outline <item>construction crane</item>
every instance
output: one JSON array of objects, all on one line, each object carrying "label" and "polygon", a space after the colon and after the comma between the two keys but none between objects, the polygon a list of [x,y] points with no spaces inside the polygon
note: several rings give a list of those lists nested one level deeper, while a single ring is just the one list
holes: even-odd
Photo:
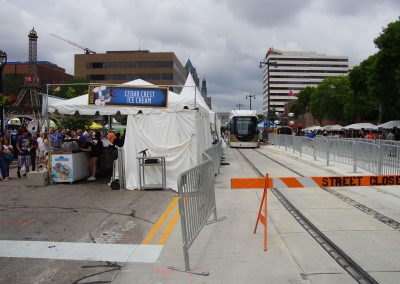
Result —
[{"label": "construction crane", "polygon": [[83,50],[84,50],[85,54],[96,54],[96,52],[91,50],[88,48],[86,48],[78,44],[67,39],[66,39],[54,34],[50,34],[50,35],[59,39],[66,42],[79,48]]}]

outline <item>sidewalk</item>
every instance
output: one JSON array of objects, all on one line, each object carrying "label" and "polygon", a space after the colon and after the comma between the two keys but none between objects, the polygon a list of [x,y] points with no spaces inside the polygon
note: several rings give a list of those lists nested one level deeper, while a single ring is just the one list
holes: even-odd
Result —
[{"label": "sidewalk", "polygon": [[[255,177],[255,173],[232,149],[228,148],[224,150],[225,161],[231,165],[222,166],[215,182],[216,190],[217,209],[219,217],[226,216],[225,220],[205,226],[189,250],[190,266],[193,271],[200,272],[204,271],[209,272],[210,276],[201,276],[168,269],[167,266],[173,266],[184,270],[184,264],[180,223],[178,222],[173,231],[156,264],[126,264],[112,283],[249,283],[310,283],[302,278],[302,272],[286,245],[279,236],[273,225],[269,226],[269,248],[267,252],[263,252],[263,239],[261,227],[255,236],[253,231],[262,194],[261,190],[253,190],[231,191],[230,186],[230,177]],[[270,208],[283,209],[276,200],[270,199]]]}]

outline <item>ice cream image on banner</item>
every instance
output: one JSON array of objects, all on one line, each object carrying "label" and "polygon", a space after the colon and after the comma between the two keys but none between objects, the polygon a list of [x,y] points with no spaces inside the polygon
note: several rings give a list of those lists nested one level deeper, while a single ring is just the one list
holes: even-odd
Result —
[{"label": "ice cream image on banner", "polygon": [[105,93],[107,87],[103,85],[99,87],[95,87],[93,90],[93,93],[97,94],[97,99],[95,100],[95,104],[98,106],[104,106],[111,101],[112,98],[110,93],[106,94]]}]

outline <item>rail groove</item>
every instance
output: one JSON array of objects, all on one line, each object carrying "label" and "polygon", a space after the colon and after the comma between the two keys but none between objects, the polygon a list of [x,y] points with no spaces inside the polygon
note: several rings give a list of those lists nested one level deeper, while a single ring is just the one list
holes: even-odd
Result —
[{"label": "rail groove", "polygon": [[[364,270],[353,260],[323,233],[308,219],[304,215],[281,193],[279,189],[274,188],[270,190],[288,211],[296,220],[317,242],[333,259],[359,283],[378,283],[375,279]],[[258,176],[262,177],[263,173],[257,169],[257,167],[243,154],[241,150],[237,149],[240,154],[256,173]],[[284,167],[290,170],[292,170],[285,165],[270,158],[270,159]],[[261,154],[258,150],[257,152]],[[300,174],[296,172],[296,174]]]}]

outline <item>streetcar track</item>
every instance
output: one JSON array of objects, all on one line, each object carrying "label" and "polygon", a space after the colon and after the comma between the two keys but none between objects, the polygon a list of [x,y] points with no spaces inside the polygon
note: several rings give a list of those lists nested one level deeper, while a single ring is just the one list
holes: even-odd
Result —
[{"label": "streetcar track", "polygon": [[[272,188],[271,191],[288,211],[296,220],[316,241],[333,259],[359,283],[378,283],[375,279],[364,270],[353,260],[323,233],[307,218],[276,188]],[[258,176],[263,177],[262,172],[258,170],[256,166],[238,149],[237,149],[240,154],[256,173]],[[285,165],[266,156],[268,158],[287,168]],[[261,153],[254,149],[255,152]],[[298,173],[297,174],[302,175]]]},{"label": "streetcar track", "polygon": [[[397,221],[361,203],[331,188],[327,187],[323,187],[322,189],[338,198],[343,201],[351,205],[355,208],[371,216],[375,219],[396,230],[400,230],[400,222]],[[305,176],[297,171],[292,169],[286,165],[278,161],[255,149],[252,150],[271,160],[285,168],[302,177]]]}]

